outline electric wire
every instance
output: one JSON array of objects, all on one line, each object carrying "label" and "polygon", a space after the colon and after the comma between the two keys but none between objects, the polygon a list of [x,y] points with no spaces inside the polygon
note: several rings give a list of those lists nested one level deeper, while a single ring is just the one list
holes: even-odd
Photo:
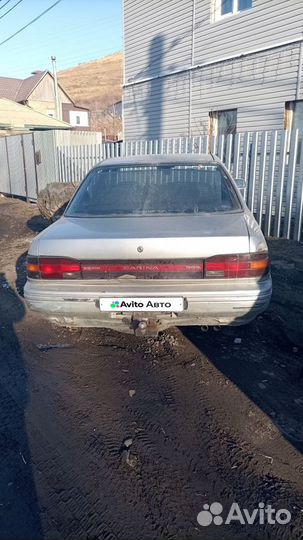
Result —
[{"label": "electric wire", "polygon": [[11,0],[7,0],[0,8],[0,10],[4,8]]},{"label": "electric wire", "polygon": [[[48,8],[41,13],[33,19],[28,23],[22,27],[17,31],[1,42],[0,41],[0,46],[4,44],[20,33],[43,16],[61,2],[63,0],[58,0]],[[19,4],[21,0],[19,0]]]},{"label": "electric wire", "polygon": [[[20,0],[6,12],[1,16],[0,17],[1,20],[3,18],[8,14],[20,4],[23,0]],[[1,7],[4,7],[5,3],[4,5]]]}]

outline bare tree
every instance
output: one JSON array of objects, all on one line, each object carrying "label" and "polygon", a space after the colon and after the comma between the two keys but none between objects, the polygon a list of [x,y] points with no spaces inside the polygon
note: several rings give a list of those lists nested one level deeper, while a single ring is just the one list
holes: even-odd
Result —
[{"label": "bare tree", "polygon": [[110,107],[104,110],[96,109],[91,111],[90,115],[91,119],[91,129],[94,131],[102,131],[104,134],[106,140],[112,140],[114,141],[120,139],[122,135],[122,116],[115,104]]}]

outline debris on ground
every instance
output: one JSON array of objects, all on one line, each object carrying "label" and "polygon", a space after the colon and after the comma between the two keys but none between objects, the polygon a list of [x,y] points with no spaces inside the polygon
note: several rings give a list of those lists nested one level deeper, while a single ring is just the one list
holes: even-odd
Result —
[{"label": "debris on ground", "polygon": [[136,456],[132,455],[131,454],[129,448],[127,451],[126,449],[122,451],[121,458],[122,463],[124,463],[133,469],[136,468],[136,467],[138,463],[138,459]]},{"label": "debris on ground", "polygon": [[133,439],[131,438],[126,438],[123,442],[123,446],[128,449],[133,443]]},{"label": "debris on ground", "polygon": [[19,452],[22,460],[25,465],[27,464],[27,462],[24,457],[21,451]]},{"label": "debris on ground", "polygon": [[69,344],[65,344],[60,343],[56,344],[37,344],[36,347],[41,351],[45,352],[49,350],[58,349],[68,349],[73,348],[73,345]]}]

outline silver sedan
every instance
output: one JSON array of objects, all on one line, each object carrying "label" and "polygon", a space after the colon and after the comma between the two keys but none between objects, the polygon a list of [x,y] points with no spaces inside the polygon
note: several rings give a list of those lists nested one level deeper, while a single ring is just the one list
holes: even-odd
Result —
[{"label": "silver sedan", "polygon": [[156,335],[159,331],[172,326],[198,325],[202,326],[241,325],[251,321],[268,306],[272,289],[267,246],[259,226],[245,204],[236,183],[220,161],[212,155],[140,156],[105,160],[90,171],[71,200],[63,216],[35,238],[29,250],[27,267],[28,279],[25,288],[25,296],[28,306],[57,324],[73,327],[107,327],[130,333]]}]

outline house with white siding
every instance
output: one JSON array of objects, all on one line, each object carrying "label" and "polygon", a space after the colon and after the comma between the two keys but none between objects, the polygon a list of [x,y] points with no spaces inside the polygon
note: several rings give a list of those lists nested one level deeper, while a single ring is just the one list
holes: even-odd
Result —
[{"label": "house with white siding", "polygon": [[125,140],[231,133],[249,131],[303,127],[303,0],[124,0],[124,33],[125,59],[123,105],[124,134]]}]

